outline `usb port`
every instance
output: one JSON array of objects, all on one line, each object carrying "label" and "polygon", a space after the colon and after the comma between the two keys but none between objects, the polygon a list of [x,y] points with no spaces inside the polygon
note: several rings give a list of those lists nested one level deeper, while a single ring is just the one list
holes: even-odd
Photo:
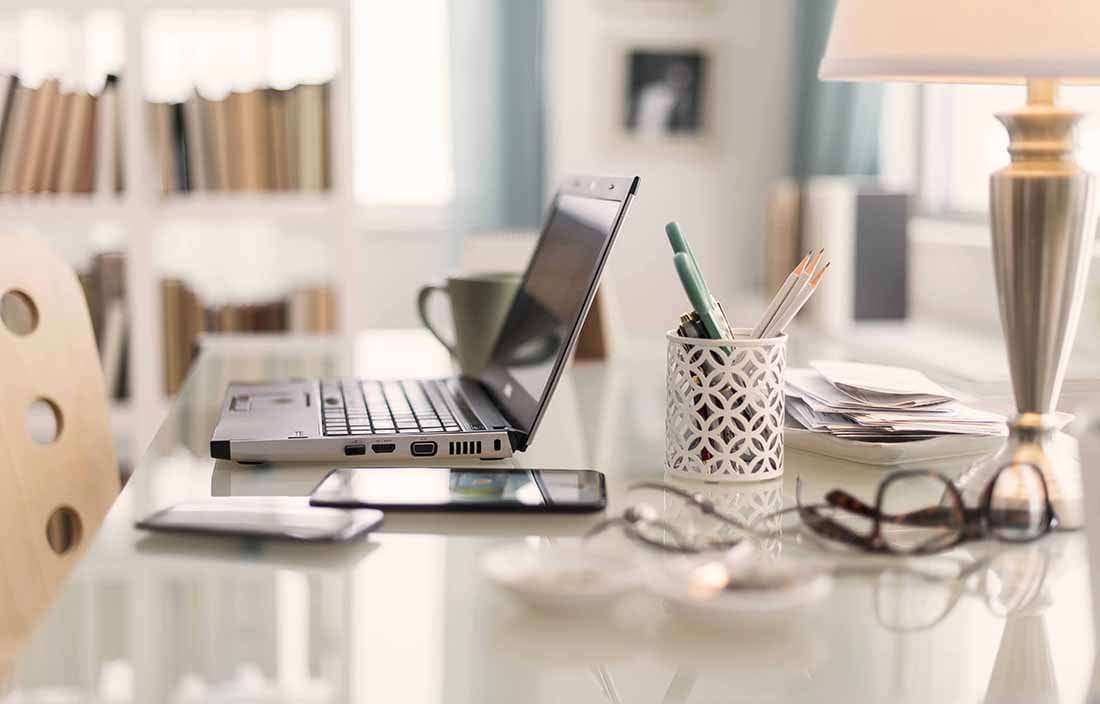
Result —
[{"label": "usb port", "polygon": [[366,448],[364,444],[352,444],[344,446],[344,454],[347,456],[351,456],[366,455]]},{"label": "usb port", "polygon": [[371,447],[372,451],[379,454],[392,453],[396,448],[395,443],[374,443]]},{"label": "usb port", "polygon": [[437,453],[437,443],[433,441],[419,441],[411,443],[411,453],[415,456],[431,456]]}]

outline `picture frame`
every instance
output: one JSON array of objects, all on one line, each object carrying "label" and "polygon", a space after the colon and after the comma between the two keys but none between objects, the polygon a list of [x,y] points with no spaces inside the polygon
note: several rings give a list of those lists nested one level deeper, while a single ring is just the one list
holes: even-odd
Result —
[{"label": "picture frame", "polygon": [[716,126],[717,81],[715,77],[722,68],[718,52],[712,43],[703,40],[666,43],[646,41],[612,43],[615,56],[610,63],[618,68],[607,90],[609,127],[614,141],[633,147],[646,147],[659,150],[708,150],[717,145]]}]

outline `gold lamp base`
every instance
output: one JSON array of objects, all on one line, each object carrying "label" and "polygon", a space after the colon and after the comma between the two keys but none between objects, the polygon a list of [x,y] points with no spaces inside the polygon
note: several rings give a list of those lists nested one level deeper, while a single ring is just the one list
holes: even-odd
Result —
[{"label": "gold lamp base", "polygon": [[1084,525],[1084,510],[1080,455],[1076,438],[1059,430],[1065,419],[1054,414],[1025,413],[1010,421],[1010,435],[999,452],[975,462],[957,482],[965,502],[972,506],[977,505],[983,491],[998,470],[1006,465],[1029,464],[1039,467],[1043,474],[1050,500],[1060,529],[1078,529]]},{"label": "gold lamp base", "polygon": [[1002,322],[1018,415],[1009,425],[1010,436],[1001,454],[970,469],[958,483],[968,499],[978,495],[997,467],[1011,460],[1029,461],[1041,467],[1062,528],[1079,528],[1082,524],[1080,463],[1072,459],[1073,453],[1058,449],[1054,412],[1081,312],[1098,214],[1092,179],[1073,159],[1075,127],[1082,115],[1056,105],[1057,83],[1051,79],[1028,80],[1028,103],[1017,111],[997,116],[1009,132],[1011,163],[991,176],[990,188],[993,255]]}]

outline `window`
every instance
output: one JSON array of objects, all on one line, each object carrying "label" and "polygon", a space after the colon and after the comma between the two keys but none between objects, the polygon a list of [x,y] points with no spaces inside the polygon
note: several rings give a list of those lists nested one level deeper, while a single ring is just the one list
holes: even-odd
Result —
[{"label": "window", "polygon": [[[881,165],[886,182],[917,189],[920,210],[935,215],[985,216],[988,211],[988,181],[990,173],[1008,163],[1008,135],[994,114],[1015,110],[1026,102],[1024,86],[990,85],[935,85],[917,86],[889,85],[886,90],[882,132],[880,139]],[[1087,171],[1100,171],[1100,87],[1063,86],[1060,98],[1061,104],[1086,114],[1079,126],[1077,159]],[[914,151],[910,146],[914,138],[918,146]]]},{"label": "window", "polygon": [[357,80],[353,90],[356,142],[354,179],[356,198],[371,206],[436,207],[449,205],[455,193],[450,106],[449,24],[447,0],[404,0],[400,2],[358,2],[354,4],[353,59]]}]

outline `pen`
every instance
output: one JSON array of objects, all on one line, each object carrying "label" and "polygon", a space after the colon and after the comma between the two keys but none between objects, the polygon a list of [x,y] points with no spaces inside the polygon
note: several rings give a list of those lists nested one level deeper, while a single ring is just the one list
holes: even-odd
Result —
[{"label": "pen", "polygon": [[[696,285],[709,302],[708,306],[712,320],[719,334],[713,335],[714,339],[733,338],[732,330],[719,304],[706,285],[696,258],[677,222],[673,221],[666,224],[665,231],[675,255],[682,254],[687,258]],[[700,317],[705,319],[703,313],[697,306]],[[681,278],[683,283],[683,274]]]},{"label": "pen", "polygon": [[714,313],[716,309],[712,304],[712,299],[700,274],[687,253],[679,252],[674,255],[674,262],[683,287],[694,310],[699,316],[707,336],[712,339],[723,339],[723,334]]},{"label": "pen", "polygon": [[665,231],[674,253],[684,253],[689,257],[697,269],[698,267],[698,262],[686,239],[681,231],[677,222],[673,221],[666,224]]}]

